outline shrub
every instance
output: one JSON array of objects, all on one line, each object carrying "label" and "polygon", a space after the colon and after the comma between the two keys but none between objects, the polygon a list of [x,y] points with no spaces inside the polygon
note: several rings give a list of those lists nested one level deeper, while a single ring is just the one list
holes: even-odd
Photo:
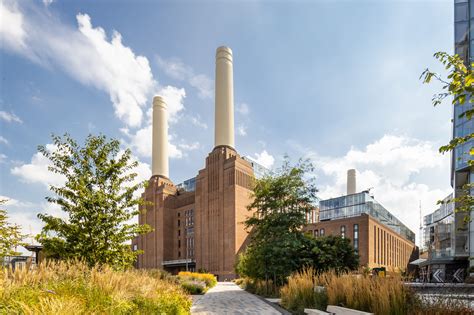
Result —
[{"label": "shrub", "polygon": [[197,294],[202,294],[206,292],[207,290],[205,282],[197,281],[183,281],[181,284],[182,287],[190,294],[196,295]]},{"label": "shrub", "polygon": [[194,272],[182,271],[178,273],[178,277],[183,280],[192,280],[201,281],[205,282],[205,283],[208,288],[212,288],[213,287],[217,284],[217,280],[215,276],[211,274],[207,273],[200,273]]},{"label": "shrub", "polygon": [[115,271],[108,267],[90,268],[79,262],[44,263],[31,270],[18,268],[14,271],[7,269],[0,269],[0,314],[113,314],[138,313],[149,314],[153,313],[166,314],[188,314],[191,306],[191,299],[180,286],[168,281],[157,278],[155,273],[141,270]]}]

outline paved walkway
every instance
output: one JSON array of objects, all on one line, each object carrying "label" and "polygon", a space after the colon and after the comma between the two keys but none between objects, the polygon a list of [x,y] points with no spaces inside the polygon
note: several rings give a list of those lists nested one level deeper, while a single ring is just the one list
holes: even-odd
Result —
[{"label": "paved walkway", "polygon": [[204,296],[193,296],[193,305],[190,312],[197,315],[228,314],[243,314],[254,315],[258,314],[271,315],[277,315],[281,314],[279,311],[257,297],[243,290],[235,284],[231,282],[219,282],[216,286],[208,291]]}]

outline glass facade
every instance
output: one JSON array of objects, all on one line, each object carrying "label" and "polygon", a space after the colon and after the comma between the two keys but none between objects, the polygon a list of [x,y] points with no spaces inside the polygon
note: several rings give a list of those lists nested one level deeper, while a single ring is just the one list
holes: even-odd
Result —
[{"label": "glass facade", "polygon": [[183,182],[177,185],[176,185],[178,189],[182,189],[185,191],[195,191],[196,187],[196,179],[194,176],[193,178],[186,180]]},{"label": "glass facade", "polygon": [[[423,244],[424,250],[428,250],[431,259],[443,259],[455,256],[455,237],[456,233],[454,215],[454,204],[449,202],[441,204],[439,209],[425,216],[424,215]],[[451,194],[443,200],[446,201],[452,199],[453,195]]]},{"label": "glass facade", "polygon": [[265,175],[270,172],[270,170],[257,162],[252,158],[248,156],[241,157],[250,163],[252,167],[254,172],[255,178],[259,179],[263,177]]},{"label": "glass facade", "polygon": [[326,200],[322,200],[319,202],[320,208],[320,221],[323,221],[356,216],[363,214],[368,214],[378,221],[410,241],[415,242],[415,234],[380,204],[367,192],[362,192],[360,193],[343,196]]},{"label": "glass facade", "polygon": [[[474,0],[455,0],[454,10],[455,52],[457,54],[464,60],[466,64],[470,64],[474,59],[474,39],[471,35],[470,31],[474,26]],[[453,132],[453,136],[456,137],[466,136],[470,134],[474,131],[474,125],[472,120],[468,121],[465,117],[458,117],[473,105],[467,99],[464,105],[454,105],[453,120],[454,125]],[[453,168],[455,171],[464,169],[468,166],[467,162],[469,159],[469,150],[473,147],[474,141],[472,140],[461,145],[454,150],[453,163]]]},{"label": "glass facade", "polygon": [[[468,66],[474,61],[474,37],[471,32],[474,28],[474,0],[454,0],[454,47],[455,53],[461,57]],[[469,151],[474,147],[474,139],[456,147],[452,155],[452,184],[456,198],[465,193],[463,186],[474,181],[473,174],[468,164],[470,157]],[[474,224],[472,220],[468,225],[466,222],[467,213],[459,212],[454,212],[454,233],[453,238],[455,243],[451,244],[454,250],[451,254],[457,257],[463,257],[474,256]],[[469,121],[464,117],[458,117],[473,105],[468,98],[463,105],[455,105],[453,113],[453,137],[460,137],[469,135],[474,132],[474,121]],[[474,260],[471,260],[471,265],[474,265]],[[436,236],[436,228],[434,232]]]}]

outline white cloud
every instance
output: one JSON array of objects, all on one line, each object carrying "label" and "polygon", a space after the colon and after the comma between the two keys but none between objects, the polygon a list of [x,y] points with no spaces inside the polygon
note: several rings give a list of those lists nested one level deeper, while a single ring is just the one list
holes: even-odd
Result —
[{"label": "white cloud", "polygon": [[13,122],[22,123],[22,120],[17,116],[13,113],[9,113],[4,111],[0,111],[0,119],[5,121],[8,122]]},{"label": "white cloud", "polygon": [[55,0],[43,0],[43,4],[46,6],[47,6],[51,5],[54,1]]},{"label": "white cloud", "polygon": [[247,134],[246,126],[242,125],[239,125],[237,129],[239,135],[244,136],[248,135]]},{"label": "white cloud", "polygon": [[[184,106],[183,102],[186,95],[184,88],[178,88],[171,86],[165,86],[159,90],[158,94],[161,95],[167,104],[169,119],[169,123],[174,123],[177,121],[179,112],[183,110]],[[149,111],[152,113],[152,110]]]},{"label": "white cloud", "polygon": [[5,138],[2,136],[0,136],[0,143],[9,144],[9,141]]},{"label": "white cloud", "polygon": [[241,103],[236,106],[236,111],[243,115],[248,115],[250,111],[249,108],[249,106],[245,103]]},{"label": "white cloud", "polygon": [[[146,105],[157,84],[152,75],[147,57],[137,55],[128,47],[123,44],[121,34],[115,31],[109,40],[104,29],[92,26],[91,19],[87,14],[80,14],[76,15],[78,26],[76,30],[64,24],[56,17],[39,8],[32,10],[22,9],[15,5],[8,6],[2,1],[2,27],[0,33],[1,39],[5,44],[5,48],[18,52],[33,61],[47,67],[58,66],[73,78],[84,84],[93,86],[108,93],[114,106],[116,116],[128,125],[136,127],[140,125],[142,118],[142,107]],[[4,20],[3,15],[7,15],[8,21]]]},{"label": "white cloud", "polygon": [[315,165],[319,183],[323,179],[327,180],[319,186],[320,191],[318,195],[323,199],[340,196],[346,194],[346,186],[347,170],[354,167],[357,171],[357,192],[373,187],[374,197],[391,212],[416,233],[418,233],[419,223],[419,204],[421,200],[424,215],[436,209],[436,202],[448,195],[451,191],[449,184],[449,157],[440,155],[436,147],[433,143],[403,136],[386,135],[362,149],[352,148],[344,155],[340,157],[323,156],[315,152],[307,151],[307,157],[311,158]]},{"label": "white cloud", "polygon": [[260,153],[255,153],[255,157],[252,158],[258,163],[265,167],[265,168],[270,169],[273,165],[275,161],[274,157],[271,155],[265,150],[264,150]]},{"label": "white cloud", "polygon": [[[64,184],[66,179],[63,175],[54,173],[48,170],[48,168],[51,164],[50,160],[41,153],[37,151],[33,156],[30,163],[25,164],[11,168],[11,172],[12,174],[19,177],[22,182],[29,183],[40,183],[44,185],[49,188],[50,185],[56,186],[60,186]],[[47,144],[45,148],[51,152],[55,150],[55,146],[51,144]]]},{"label": "white cloud", "polygon": [[2,45],[14,51],[23,51],[26,47],[25,41],[26,37],[26,32],[24,26],[24,22],[23,15],[17,11],[16,4],[12,4],[9,8],[4,1],[0,1],[0,38]]},{"label": "white cloud", "polygon": [[203,99],[208,98],[212,98],[213,94],[213,81],[207,76],[203,74],[195,74],[193,69],[189,66],[184,64],[180,59],[176,58],[168,59],[164,59],[157,55],[156,57],[156,61],[158,65],[167,75],[176,80],[183,81],[187,81],[190,85],[198,90],[198,96]]},{"label": "white cloud", "polygon": [[5,163],[5,162],[7,158],[8,157],[4,154],[0,153],[0,163]]}]

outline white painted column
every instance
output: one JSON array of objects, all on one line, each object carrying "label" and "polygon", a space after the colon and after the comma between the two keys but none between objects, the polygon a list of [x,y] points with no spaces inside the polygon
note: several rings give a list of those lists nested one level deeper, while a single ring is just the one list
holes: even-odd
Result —
[{"label": "white painted column", "polygon": [[235,148],[234,137],[234,107],[233,84],[233,64],[232,51],[230,48],[222,46],[222,47],[217,48],[216,55],[215,97],[215,147],[223,145]]},{"label": "white painted column", "polygon": [[159,175],[169,178],[168,150],[168,138],[167,105],[161,96],[155,96],[153,99],[153,111],[152,134],[152,176]]}]

